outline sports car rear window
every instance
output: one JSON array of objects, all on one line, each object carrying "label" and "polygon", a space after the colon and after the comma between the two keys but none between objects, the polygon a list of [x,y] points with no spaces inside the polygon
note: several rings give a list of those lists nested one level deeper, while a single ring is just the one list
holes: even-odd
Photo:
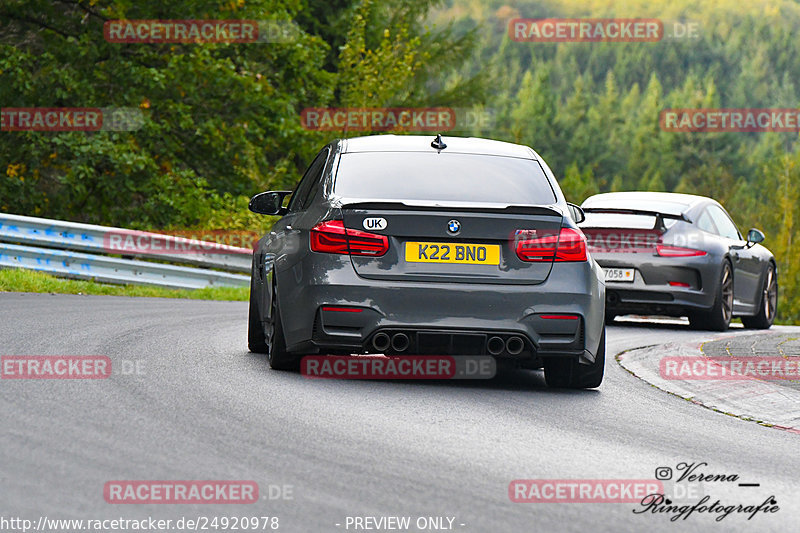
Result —
[{"label": "sports car rear window", "polygon": [[535,160],[509,157],[454,153],[394,152],[362,152],[342,154],[334,186],[334,194],[349,198],[365,199],[482,202],[527,205],[546,205],[556,203],[555,194],[540,164]]}]

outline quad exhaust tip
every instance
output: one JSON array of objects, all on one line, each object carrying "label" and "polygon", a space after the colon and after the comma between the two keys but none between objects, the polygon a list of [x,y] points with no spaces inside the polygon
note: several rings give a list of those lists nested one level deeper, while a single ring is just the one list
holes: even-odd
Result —
[{"label": "quad exhaust tip", "polygon": [[516,336],[512,336],[507,340],[506,345],[506,349],[510,355],[519,355],[523,351],[524,347],[524,342],[521,337]]},{"label": "quad exhaust tip", "polygon": [[391,340],[391,346],[393,350],[398,352],[402,352],[408,349],[410,342],[409,338],[406,334],[402,333],[396,333]]},{"label": "quad exhaust tip", "polygon": [[[385,353],[391,349],[394,352],[405,352],[410,347],[410,340],[407,334],[399,332],[391,336],[384,332],[379,332],[373,337],[372,344],[375,350],[379,353]],[[505,352],[513,356],[519,355],[524,350],[525,344],[523,339],[518,336],[510,336],[507,341],[498,336],[491,336],[487,342],[487,352],[495,357]]]},{"label": "quad exhaust tip", "polygon": [[391,346],[391,341],[389,335],[382,332],[378,332],[373,338],[372,342],[373,346],[377,352],[384,353]]},{"label": "quad exhaust tip", "polygon": [[501,354],[505,349],[505,342],[502,338],[497,336],[493,336],[488,339],[487,344],[487,351],[492,355],[496,356]]}]

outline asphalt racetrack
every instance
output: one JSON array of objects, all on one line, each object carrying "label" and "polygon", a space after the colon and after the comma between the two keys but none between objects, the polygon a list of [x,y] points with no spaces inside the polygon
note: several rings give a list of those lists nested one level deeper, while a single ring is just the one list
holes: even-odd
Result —
[{"label": "asphalt racetrack", "polygon": [[[316,380],[269,369],[264,356],[246,350],[247,303],[0,293],[0,354],[5,355],[106,355],[115,368],[108,380],[0,380],[0,511],[3,519],[71,519],[192,519],[220,517],[276,517],[279,532],[383,531],[544,532],[567,531],[792,531],[800,521],[800,502],[797,497],[800,436],[715,412],[656,389],[623,370],[613,356],[628,349],[678,340],[701,341],[719,334],[692,331],[686,325],[630,323],[607,328],[606,380],[597,391],[567,391],[546,389],[541,372],[502,372],[493,380],[421,382]],[[674,513],[652,513],[639,503],[515,503],[508,495],[513,480],[651,480],[671,467],[674,478],[662,482],[677,503],[692,505],[708,494],[708,504],[756,506],[773,497],[778,510],[771,513],[741,513],[699,512],[671,521]],[[104,486],[113,480],[253,480],[259,485],[259,501],[251,504],[113,504],[104,499]],[[675,482],[681,463],[701,464],[693,473],[724,475],[728,481],[695,483]],[[410,517],[408,529],[392,528],[388,517]]]}]

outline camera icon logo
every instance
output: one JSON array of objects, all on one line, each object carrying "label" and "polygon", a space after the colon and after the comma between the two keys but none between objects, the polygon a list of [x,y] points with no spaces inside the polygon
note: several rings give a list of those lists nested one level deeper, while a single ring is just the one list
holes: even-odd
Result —
[{"label": "camera icon logo", "polygon": [[669,467],[658,467],[655,471],[655,479],[663,481],[672,479],[673,473],[672,469]]}]

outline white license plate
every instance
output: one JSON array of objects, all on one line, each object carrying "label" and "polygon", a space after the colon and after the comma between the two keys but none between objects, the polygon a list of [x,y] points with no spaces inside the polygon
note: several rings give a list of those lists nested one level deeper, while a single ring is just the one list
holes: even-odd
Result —
[{"label": "white license plate", "polygon": [[633,268],[604,268],[604,275],[605,281],[626,282],[633,282],[635,276]]}]

